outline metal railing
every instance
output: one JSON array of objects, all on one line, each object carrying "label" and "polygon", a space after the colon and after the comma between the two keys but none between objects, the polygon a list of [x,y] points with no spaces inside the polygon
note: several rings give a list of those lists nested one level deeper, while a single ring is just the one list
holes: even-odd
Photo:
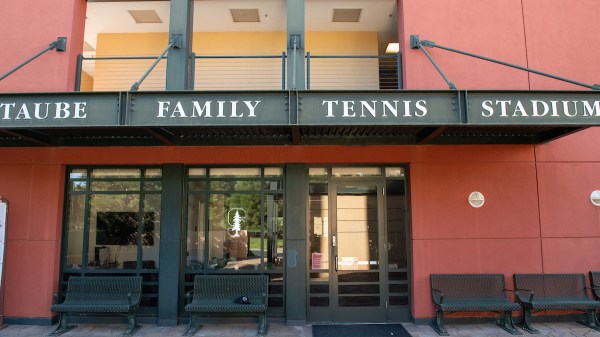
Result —
[{"label": "metal railing", "polygon": [[[308,52],[305,57],[306,83],[306,90],[393,90],[402,89],[401,54],[369,55],[312,55]],[[192,90],[218,91],[237,90],[287,90],[287,54],[283,52],[279,55],[247,55],[243,56],[225,55],[192,55]],[[138,90],[166,90],[166,57],[162,58],[151,72],[145,74],[157,59],[157,56],[95,57],[87,57],[79,55],[76,85],[76,91],[128,91],[141,76],[147,76]]]},{"label": "metal railing", "polygon": [[315,89],[378,90],[395,90],[402,89],[401,58],[400,53],[395,54],[373,55],[348,55],[344,56],[336,55],[312,55],[309,51],[306,56],[306,85],[307,90]]}]

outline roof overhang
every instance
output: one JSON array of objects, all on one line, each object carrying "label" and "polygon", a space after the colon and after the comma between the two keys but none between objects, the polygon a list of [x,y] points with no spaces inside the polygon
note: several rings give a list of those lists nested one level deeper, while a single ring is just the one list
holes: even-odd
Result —
[{"label": "roof overhang", "polygon": [[591,91],[475,91],[452,90],[448,91],[278,91],[202,92],[190,91],[164,92],[24,93],[0,94],[0,146],[146,146],[169,145],[177,146],[228,145],[340,144],[345,145],[387,144],[407,145],[428,144],[532,144],[545,143],[588,127],[600,125],[600,93]]}]

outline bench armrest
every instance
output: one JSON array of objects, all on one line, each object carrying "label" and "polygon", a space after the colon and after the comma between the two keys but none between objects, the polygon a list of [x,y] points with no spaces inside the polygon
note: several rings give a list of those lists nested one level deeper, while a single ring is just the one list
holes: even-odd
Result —
[{"label": "bench armrest", "polygon": [[69,292],[70,291],[65,290],[63,291],[59,291],[53,294],[53,304],[59,304],[63,302],[65,300],[66,296]]},{"label": "bench armrest", "polygon": [[439,304],[443,304],[444,299],[444,295],[445,295],[443,291],[438,289],[432,288],[431,289],[432,295],[432,299],[434,303]]},{"label": "bench armrest", "polygon": [[[515,288],[515,293],[519,302],[526,302],[530,303],[533,301],[534,297],[534,291],[529,289],[517,288],[516,290]],[[519,293],[520,292],[528,292],[529,294],[529,299],[526,301],[522,299]]]},{"label": "bench armrest", "polygon": [[139,304],[141,300],[141,296],[139,295],[137,297],[137,301],[134,303],[133,295],[135,294],[141,294],[141,291],[135,291],[127,293],[127,297],[129,305],[134,305]]},{"label": "bench armrest", "polygon": [[193,289],[189,291],[185,294],[186,300],[186,304],[190,304],[192,302],[193,298],[194,289],[193,291]]}]

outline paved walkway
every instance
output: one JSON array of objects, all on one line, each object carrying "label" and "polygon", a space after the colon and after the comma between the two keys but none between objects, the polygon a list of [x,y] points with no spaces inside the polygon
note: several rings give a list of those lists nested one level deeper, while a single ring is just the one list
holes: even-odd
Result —
[{"label": "paved walkway", "polygon": [[[563,337],[600,337],[600,332],[592,330],[576,323],[536,323],[535,327],[542,333],[537,336]],[[256,336],[257,324],[230,324],[224,325],[204,324],[203,328],[196,333],[195,337],[247,337]],[[66,337],[121,337],[126,328],[126,324],[79,324],[78,327],[62,335]],[[501,336],[505,337],[512,336],[492,323],[490,324],[445,325],[452,337],[490,337]],[[0,331],[0,336],[37,337],[47,336],[55,327],[32,325],[8,325]],[[310,325],[296,326],[279,323],[269,323],[268,337],[312,337],[312,329]],[[142,328],[133,336],[138,337],[156,337],[181,336],[185,330],[186,325],[180,325],[173,327],[161,327],[150,324],[144,324]],[[417,325],[410,323],[403,324],[413,337],[439,337],[428,325]],[[523,332],[524,337],[530,336],[527,332]]]},{"label": "paved walkway", "polygon": [[[539,336],[564,337],[600,337],[600,332],[594,331],[576,323],[536,323],[535,327],[542,332]],[[257,324],[228,324],[224,325],[204,324],[203,328],[194,337],[247,337],[256,336]],[[126,324],[79,324],[78,327],[62,335],[66,337],[121,337],[126,328]],[[491,337],[498,336],[507,337],[511,335],[491,323],[484,324],[446,325],[451,337]],[[55,326],[10,325],[0,331],[0,336],[37,337],[47,336],[50,332],[54,330]],[[312,329],[310,325],[298,326],[287,325],[282,323],[269,323],[268,337],[312,337]],[[133,337],[159,337],[182,336],[186,326],[180,325],[173,327],[160,327],[150,324],[145,324]],[[436,333],[429,326],[406,323],[404,327],[415,337],[437,337]],[[533,336],[524,331],[523,337]]]}]

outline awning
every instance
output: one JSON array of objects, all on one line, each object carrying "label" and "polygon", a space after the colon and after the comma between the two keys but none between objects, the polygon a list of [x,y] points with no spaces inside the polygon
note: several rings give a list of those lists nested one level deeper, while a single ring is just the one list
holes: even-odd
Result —
[{"label": "awning", "polygon": [[344,145],[388,144],[406,145],[425,144],[535,144],[547,142],[588,127],[600,125],[600,92],[590,91],[480,91],[448,90],[443,91],[286,91],[200,92],[191,91],[165,92],[24,93],[12,94],[0,94],[0,146],[147,146],[176,145],[180,146],[229,145],[339,144]]}]

